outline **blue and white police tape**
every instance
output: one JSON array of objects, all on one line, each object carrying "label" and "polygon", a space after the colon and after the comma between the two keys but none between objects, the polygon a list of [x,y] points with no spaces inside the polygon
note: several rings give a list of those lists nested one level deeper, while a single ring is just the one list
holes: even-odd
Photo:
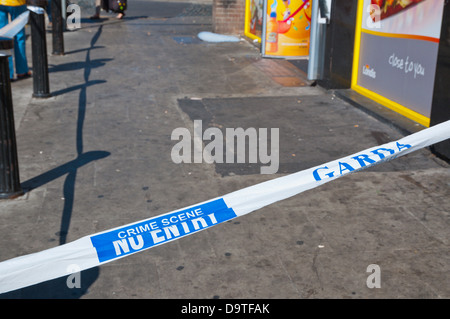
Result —
[{"label": "blue and white police tape", "polygon": [[25,11],[7,25],[0,29],[0,36],[8,38],[13,38],[18,32],[24,28],[27,23],[29,19],[29,11]]},{"label": "blue and white police tape", "polygon": [[31,11],[37,14],[44,14],[45,10],[43,8],[36,6],[29,5],[27,8],[28,10],[24,12],[17,17],[7,25],[0,29],[0,36],[8,38],[12,38],[17,35],[17,33],[23,29],[28,22],[29,18],[30,11]]},{"label": "blue and white police tape", "polygon": [[0,294],[49,280],[68,275],[67,268],[76,263],[80,271],[104,264],[153,247],[167,243],[249,213],[268,205],[316,187],[340,177],[401,156],[450,138],[450,121],[423,130],[393,142],[367,149],[349,156],[315,167],[248,187],[211,200],[165,214],[81,238],[70,243],[32,254],[5,261],[0,263]]}]

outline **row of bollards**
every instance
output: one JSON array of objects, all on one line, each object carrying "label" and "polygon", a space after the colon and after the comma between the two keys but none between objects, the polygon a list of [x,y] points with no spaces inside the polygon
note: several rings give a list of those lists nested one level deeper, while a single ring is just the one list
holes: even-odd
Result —
[{"label": "row of bollards", "polygon": [[[8,55],[0,54],[0,199],[12,199],[24,194],[20,181],[15,128],[11,88],[11,82],[9,76],[9,70]],[[45,24],[44,8],[47,7],[47,0],[27,0],[27,4],[30,11],[29,21],[30,25],[31,37],[33,77],[33,97],[38,98],[46,98],[51,96],[49,84],[47,53],[47,46]],[[63,26],[61,6],[61,1],[52,1],[53,35],[53,55],[64,55],[63,32]],[[0,37],[0,50],[13,50],[13,39]]]}]

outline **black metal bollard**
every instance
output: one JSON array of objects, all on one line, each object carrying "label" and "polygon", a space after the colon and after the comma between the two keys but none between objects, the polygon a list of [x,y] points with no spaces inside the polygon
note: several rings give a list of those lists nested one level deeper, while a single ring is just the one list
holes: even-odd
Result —
[{"label": "black metal bollard", "polygon": [[[20,184],[19,168],[15,132],[14,115],[13,111],[11,87],[9,75],[9,68],[8,55],[4,55],[0,54],[0,199],[12,199],[24,194]],[[13,39],[0,37],[0,50],[9,50],[13,48]]]},{"label": "black metal bollard", "polygon": [[[49,79],[48,74],[47,47],[45,25],[45,18],[43,13],[37,13],[30,9],[30,16],[29,20],[31,32],[32,61],[33,73],[33,97],[42,98],[50,97]],[[37,7],[43,9],[47,4],[47,0],[27,0],[27,5]]]},{"label": "black metal bollard", "polygon": [[52,31],[53,49],[52,54],[57,55],[64,55],[64,48],[63,29],[64,23],[62,15],[62,5],[61,1],[66,1],[64,0],[52,0],[52,5],[51,12],[53,24]]}]

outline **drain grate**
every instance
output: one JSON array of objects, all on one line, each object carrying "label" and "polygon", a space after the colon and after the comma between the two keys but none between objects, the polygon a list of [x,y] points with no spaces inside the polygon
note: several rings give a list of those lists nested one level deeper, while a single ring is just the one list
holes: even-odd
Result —
[{"label": "drain grate", "polygon": [[175,36],[177,37],[172,37],[174,41],[175,41],[180,44],[198,44],[204,42],[195,36]]}]

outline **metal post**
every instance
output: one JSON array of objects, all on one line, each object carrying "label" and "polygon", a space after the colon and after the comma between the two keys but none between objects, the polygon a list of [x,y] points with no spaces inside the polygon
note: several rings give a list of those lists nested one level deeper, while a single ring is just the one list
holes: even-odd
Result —
[{"label": "metal post", "polygon": [[307,77],[308,80],[319,80],[323,78],[324,59],[326,35],[326,25],[319,21],[319,13],[324,15],[327,13],[323,11],[325,11],[327,7],[324,0],[316,0],[312,2],[311,22],[310,41],[310,48],[308,68]]},{"label": "metal post", "polygon": [[52,32],[53,48],[52,55],[64,55],[64,48],[63,29],[63,25],[62,4],[61,2],[66,0],[52,0],[51,10],[52,18]]},{"label": "metal post", "polygon": [[[47,0],[27,0],[27,4],[29,5],[30,12],[30,18],[29,20],[31,32],[32,59],[33,73],[33,97],[42,98],[51,97],[49,86],[48,69],[46,36],[45,25],[45,21],[43,8],[47,6]],[[33,10],[30,6],[34,6]],[[42,9],[42,14],[41,11],[37,9]]]},{"label": "metal post", "polygon": [[[9,68],[8,55],[0,54],[0,199],[12,199],[24,194],[20,184],[19,168],[15,132],[15,128],[11,89],[9,74]],[[9,50],[13,48],[13,39],[0,37],[0,50]]]}]

